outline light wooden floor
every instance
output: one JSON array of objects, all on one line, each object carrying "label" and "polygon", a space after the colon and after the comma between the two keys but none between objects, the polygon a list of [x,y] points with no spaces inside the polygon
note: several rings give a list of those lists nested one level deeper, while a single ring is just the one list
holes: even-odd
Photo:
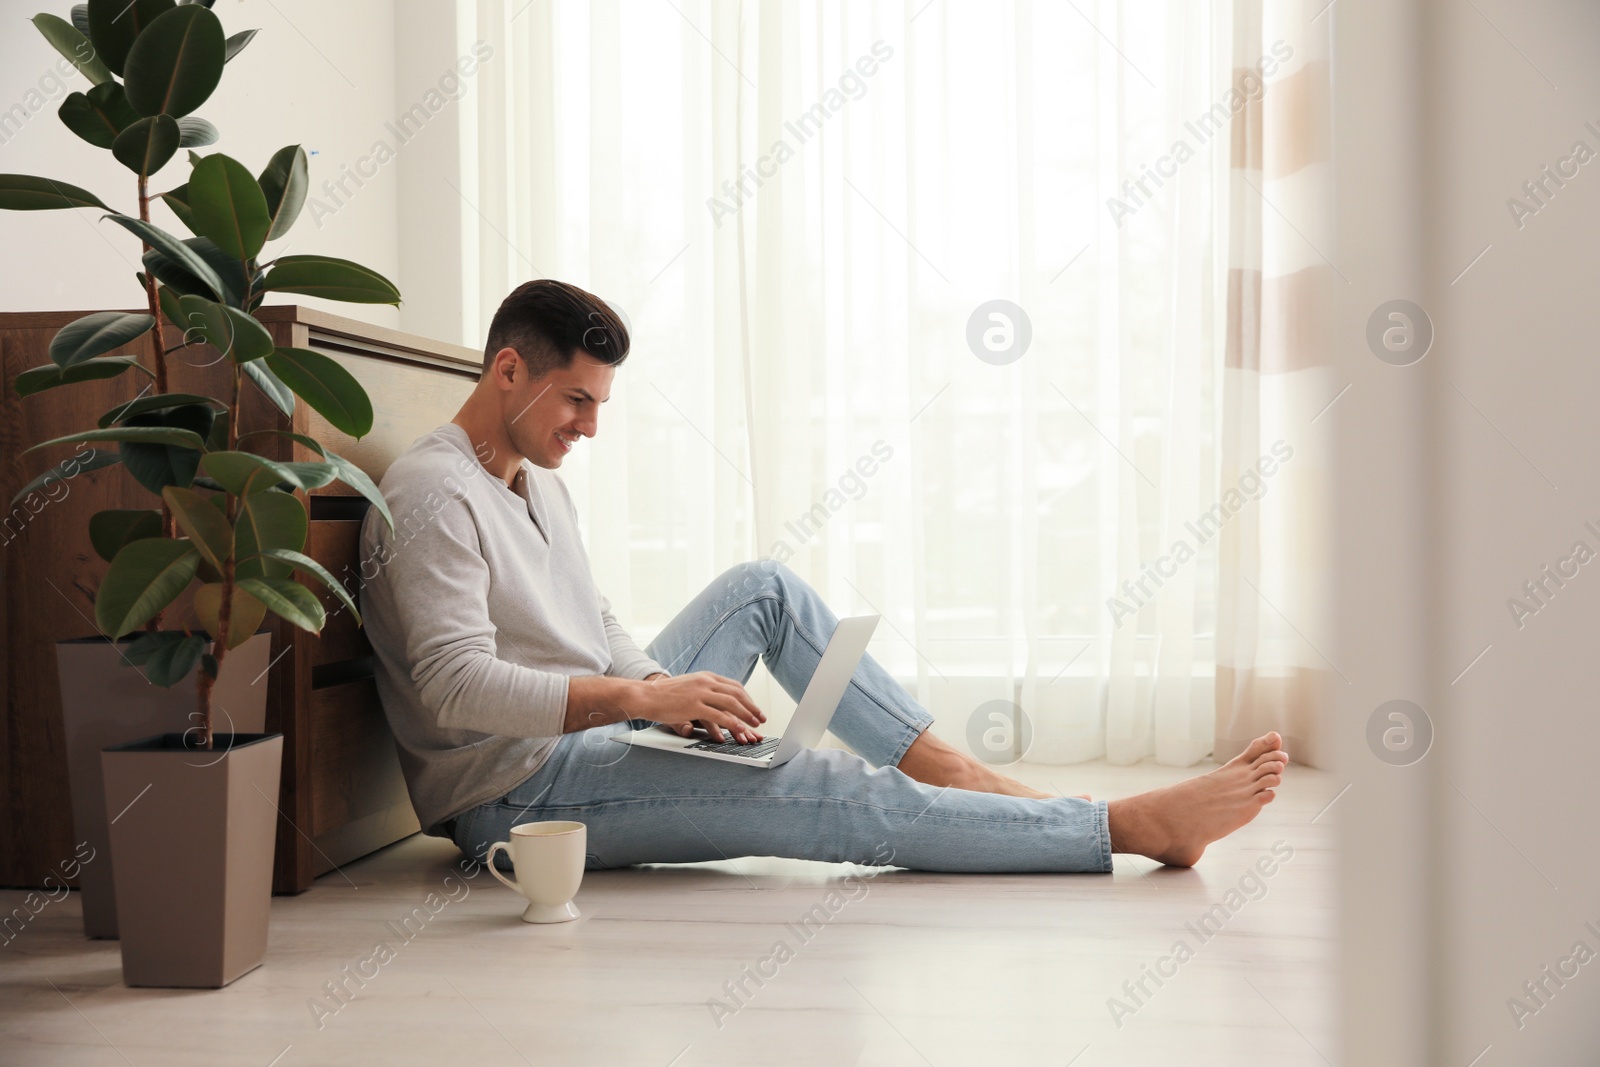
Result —
[{"label": "light wooden floor", "polygon": [[[1211,849],[1197,869],[1177,870],[1118,855],[1113,876],[944,876],[769,859],[591,873],[576,898],[585,918],[565,926],[535,927],[517,921],[521,900],[487,876],[445,886],[458,856],[447,842],[418,836],[321,879],[303,896],[274,899],[270,949],[264,966],[221,992],[179,992],[123,988],[117,945],[83,940],[76,895],[47,907],[0,954],[0,1064],[293,1066],[330,1064],[578,1064],[692,1067],[705,1064],[1106,1065],[1323,1065],[1335,1062],[1332,807],[1341,783],[1329,774],[1295,767],[1277,799],[1253,825]],[[1200,772],[1089,764],[1066,768],[1021,767],[1019,778],[1112,798]],[[789,926],[840,887],[854,894],[805,942]],[[335,1013],[324,989],[346,966],[373,975]],[[394,929],[433,892],[437,910],[406,942]],[[1257,884],[1247,876],[1278,841],[1293,857]],[[746,968],[771,975],[739,1002],[724,991]],[[1222,903],[1221,932],[1204,941],[1190,928]],[[1133,999],[1122,988],[1159,966],[1169,975]],[[360,967],[381,940],[393,947],[391,960]],[[1161,963],[1181,939],[1193,958]],[[24,894],[0,891],[0,908],[9,913]],[[1118,1020],[1107,1002],[1114,996],[1127,1007]],[[772,956],[780,939],[793,951]]]}]

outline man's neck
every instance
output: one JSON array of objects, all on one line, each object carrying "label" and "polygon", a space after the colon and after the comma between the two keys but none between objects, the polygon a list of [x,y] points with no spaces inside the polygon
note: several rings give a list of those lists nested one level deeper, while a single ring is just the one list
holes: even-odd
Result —
[{"label": "man's neck", "polygon": [[480,463],[491,474],[511,486],[525,458],[517,452],[496,412],[485,412],[474,401],[478,397],[474,394],[451,421],[465,431]]}]

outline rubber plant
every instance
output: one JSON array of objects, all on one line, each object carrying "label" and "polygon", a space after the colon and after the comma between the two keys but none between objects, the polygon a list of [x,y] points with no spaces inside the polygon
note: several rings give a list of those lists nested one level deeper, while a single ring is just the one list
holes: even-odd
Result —
[{"label": "rubber plant", "polygon": [[[208,0],[91,0],[72,9],[69,19],[41,13],[31,21],[51,45],[73,63],[91,87],[66,97],[57,114],[65,126],[89,145],[109,152],[136,177],[137,215],[116,210],[95,194],[64,181],[26,175],[0,174],[0,208],[12,210],[92,209],[142,243],[144,312],[101,311],[63,326],[49,345],[50,362],[17,374],[13,388],[23,397],[88,381],[125,377],[131,396],[101,416],[96,427],[39,443],[27,451],[78,444],[79,454],[44,471],[17,494],[20,499],[48,482],[119,464],[157,498],[148,509],[101,511],[88,522],[89,541],[109,566],[95,599],[95,623],[112,641],[143,630],[125,654],[153,683],[171,687],[196,672],[198,713],[189,744],[212,748],[211,690],[226,655],[256,632],[268,611],[307,631],[319,632],[327,616],[316,594],[293,578],[296,571],[326,587],[360,619],[350,595],[338,580],[304,552],[308,513],[298,493],[343,480],[393,522],[375,483],[352,463],[304,435],[276,429],[241,434],[235,414],[244,388],[258,389],[291,420],[298,397],[343,433],[359,438],[372,429],[373,407],[358,381],[334,360],[312,350],[280,347],[254,314],[269,293],[302,294],[352,302],[399,304],[397,288],[379,274],[351,261],[312,254],[262,259],[267,243],[285,237],[302,209],[309,185],[307,155],[298,144],[282,148],[257,175],[226,154],[194,152],[218,141],[217,127],[194,113],[214,94],[226,68],[258,31],[227,34]],[[168,390],[168,359],[206,345],[226,362],[232,389],[226,400]],[[289,436],[319,458],[312,462],[279,462],[253,451],[246,442],[271,436]],[[164,610],[198,580],[192,604],[207,633],[160,628]],[[187,148],[188,180],[152,195],[151,180]],[[179,237],[151,222],[150,207],[159,198],[193,236]],[[147,359],[117,351],[152,332],[154,356]]]}]

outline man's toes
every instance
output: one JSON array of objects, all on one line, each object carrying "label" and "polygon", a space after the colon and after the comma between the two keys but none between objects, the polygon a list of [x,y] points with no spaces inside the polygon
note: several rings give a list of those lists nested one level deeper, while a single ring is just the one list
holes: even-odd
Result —
[{"label": "man's toes", "polygon": [[1253,766],[1252,771],[1254,777],[1259,778],[1266,775],[1280,775],[1286,770],[1286,763],[1281,760],[1267,760],[1259,761]]},{"label": "man's toes", "polygon": [[1265,754],[1278,749],[1282,740],[1275,730],[1253,740],[1241,755],[1244,760],[1252,762]]},{"label": "man's toes", "polygon": [[1269,773],[1257,779],[1254,784],[1255,788],[1259,790],[1270,790],[1274,789],[1281,784],[1281,775],[1277,773]]},{"label": "man's toes", "polygon": [[1258,804],[1263,805],[1270,803],[1275,799],[1276,794],[1273,789],[1264,789],[1254,795]]}]

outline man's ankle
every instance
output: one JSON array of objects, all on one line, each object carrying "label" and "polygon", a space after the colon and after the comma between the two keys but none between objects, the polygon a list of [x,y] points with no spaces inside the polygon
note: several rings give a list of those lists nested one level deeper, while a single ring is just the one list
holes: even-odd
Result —
[{"label": "man's ankle", "polygon": [[965,757],[949,745],[933,735],[929,730],[919,735],[906,750],[897,765],[900,770],[918,781],[939,786],[952,785],[967,772]]}]

